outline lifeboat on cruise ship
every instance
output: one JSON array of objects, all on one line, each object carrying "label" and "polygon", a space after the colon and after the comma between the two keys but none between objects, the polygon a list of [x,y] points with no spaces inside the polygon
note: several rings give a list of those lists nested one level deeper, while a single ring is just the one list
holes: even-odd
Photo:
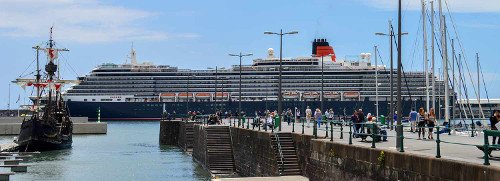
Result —
[{"label": "lifeboat on cruise ship", "polygon": [[215,98],[220,99],[224,99],[222,98],[226,99],[227,99],[227,98],[229,94],[227,93],[217,92],[215,96],[214,94],[214,100]]},{"label": "lifeboat on cruise ship", "polygon": [[340,99],[340,94],[339,92],[327,91],[328,92],[324,92],[324,98],[331,99]]},{"label": "lifeboat on cruise ship", "polygon": [[209,93],[196,93],[195,96],[197,99],[210,99],[211,94]]},{"label": "lifeboat on cruise ship", "polygon": [[189,96],[189,98],[192,98],[193,97],[193,93],[188,93],[184,92],[182,93],[178,93],[178,98],[183,99],[184,97],[184,99]]},{"label": "lifeboat on cruise ship", "polygon": [[283,98],[288,99],[298,99],[300,96],[298,92],[284,92],[283,94]]},{"label": "lifeboat on cruise ship", "polygon": [[358,99],[360,95],[359,92],[355,92],[351,91],[352,92],[344,92],[343,94],[344,98],[349,99]]},{"label": "lifeboat on cruise ship", "polygon": [[304,92],[303,95],[304,98],[307,99],[315,99],[319,98],[319,93],[317,92]]},{"label": "lifeboat on cruise ship", "polygon": [[165,98],[175,98],[176,94],[174,93],[162,93],[161,92],[160,97]]}]

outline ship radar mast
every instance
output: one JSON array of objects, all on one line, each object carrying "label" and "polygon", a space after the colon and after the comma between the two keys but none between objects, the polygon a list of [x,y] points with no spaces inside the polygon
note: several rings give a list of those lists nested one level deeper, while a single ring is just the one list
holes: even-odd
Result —
[{"label": "ship radar mast", "polygon": [[136,65],[137,64],[136,53],[133,46],[133,42],[132,45],[130,53],[131,63],[132,65]]}]

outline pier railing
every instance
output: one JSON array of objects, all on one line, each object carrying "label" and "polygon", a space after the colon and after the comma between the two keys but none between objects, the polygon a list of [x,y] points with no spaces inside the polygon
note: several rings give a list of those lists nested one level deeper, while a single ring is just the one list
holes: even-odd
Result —
[{"label": "pier railing", "polygon": [[[377,143],[389,139],[397,139],[397,135],[391,135],[387,134],[391,127],[388,123],[382,124],[378,122],[370,122],[354,123],[348,120],[346,116],[338,116],[334,119],[327,119],[324,117],[319,121],[312,118],[308,122],[306,118],[296,119],[290,119],[284,118],[285,121],[289,121],[292,128],[292,132],[298,132],[302,134],[306,134],[306,129],[310,129],[306,124],[312,123],[313,135],[317,140],[319,132],[325,132],[323,139],[328,138],[333,142],[334,140],[334,133],[338,134],[339,139],[344,140],[344,134],[348,135],[348,144],[353,144],[353,138],[360,138],[365,141],[369,136],[371,139],[371,148],[377,148]],[[436,142],[435,150],[435,158],[441,158],[441,150],[442,144],[447,144],[460,145],[482,150],[484,154],[484,165],[489,165],[489,158],[492,150],[500,150],[500,144],[489,144],[488,138],[495,135],[500,138],[500,131],[496,131],[484,130],[484,127],[477,129],[474,122],[469,127],[464,130],[470,131],[469,137],[477,137],[479,131],[484,132],[484,143],[480,144],[472,144],[460,142],[455,142],[443,139],[440,135],[445,134],[451,134],[451,131],[457,129],[449,124],[443,126],[437,125],[432,127],[426,126],[414,126],[413,129],[426,129],[424,130],[435,129],[432,135],[436,135],[435,144]],[[229,119],[229,126],[268,132],[272,132],[279,131],[279,127],[283,124],[279,120],[277,116],[270,121],[268,117],[249,117],[243,116],[241,120],[235,117]],[[404,140],[417,140],[417,138],[405,136],[404,131],[400,136],[401,146],[397,149],[401,152],[404,152]],[[412,129],[412,126],[408,124],[402,125],[393,125],[391,128]],[[318,129],[318,124],[325,125]],[[299,131],[296,130],[296,126],[298,126]]]}]

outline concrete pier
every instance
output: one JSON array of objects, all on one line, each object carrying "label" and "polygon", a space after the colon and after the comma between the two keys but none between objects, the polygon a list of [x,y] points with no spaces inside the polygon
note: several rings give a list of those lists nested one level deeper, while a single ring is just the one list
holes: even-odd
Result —
[{"label": "concrete pier", "polygon": [[[73,123],[73,134],[106,134],[107,132],[107,123],[105,122],[99,122],[101,123],[93,122],[88,122],[88,118],[86,117],[71,117],[71,119]],[[0,117],[0,135],[15,135],[19,134],[22,122],[24,118],[22,117]]]}]

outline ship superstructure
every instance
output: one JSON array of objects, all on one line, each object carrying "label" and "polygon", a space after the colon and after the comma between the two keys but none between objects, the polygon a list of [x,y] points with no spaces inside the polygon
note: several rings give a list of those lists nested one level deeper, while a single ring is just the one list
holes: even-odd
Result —
[{"label": "ship superstructure", "polygon": [[[245,113],[266,109],[275,110],[278,97],[278,80],[279,58],[274,57],[274,49],[268,49],[268,57],[255,59],[251,65],[235,65],[226,69],[211,69],[201,70],[181,69],[177,67],[165,65],[154,65],[150,63],[137,63],[135,51],[131,49],[131,64],[116,64],[108,63],[100,65],[84,77],[79,78],[81,82],[67,91],[65,98],[68,102],[72,116],[87,116],[94,119],[97,115],[96,111],[101,110],[102,118],[131,119],[160,119],[162,111],[183,113],[189,110],[211,113],[216,110],[236,111],[239,95],[240,68],[242,73],[241,80],[241,99]],[[348,111],[348,113],[357,108],[373,109],[376,93],[380,102],[380,110],[387,110],[387,103],[390,99],[390,70],[384,66],[374,66],[371,62],[371,55],[367,53],[341,58],[337,58],[332,48],[325,39],[315,39],[312,43],[313,55],[305,57],[287,58],[282,59],[282,91],[284,103],[284,108],[302,107],[306,105],[317,106],[322,98],[325,103],[326,108],[332,108],[338,112]],[[421,106],[421,101],[425,101],[425,74],[421,72],[405,72],[403,94],[407,107]],[[437,86],[444,92],[443,81],[437,80]],[[378,70],[378,92],[376,91],[375,74]],[[323,74],[323,92],[321,92],[322,78]],[[115,106],[120,110],[111,110]],[[437,95],[443,95],[440,91]]]}]

